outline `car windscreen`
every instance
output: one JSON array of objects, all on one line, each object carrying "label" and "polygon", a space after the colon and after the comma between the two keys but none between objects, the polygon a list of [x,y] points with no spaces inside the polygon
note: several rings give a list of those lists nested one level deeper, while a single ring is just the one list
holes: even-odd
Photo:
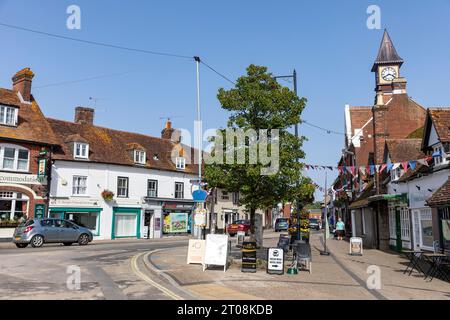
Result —
[{"label": "car windscreen", "polygon": [[289,221],[286,219],[277,219],[276,223],[286,223]]}]

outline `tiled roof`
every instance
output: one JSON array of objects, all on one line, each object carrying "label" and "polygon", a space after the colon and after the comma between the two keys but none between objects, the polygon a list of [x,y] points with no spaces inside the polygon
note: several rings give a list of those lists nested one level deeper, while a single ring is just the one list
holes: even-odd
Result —
[{"label": "tiled roof", "polygon": [[387,139],[386,142],[386,146],[391,162],[397,163],[400,162],[420,159],[426,157],[421,150],[422,139]]},{"label": "tiled roof", "polygon": [[450,140],[450,108],[430,108],[429,111],[431,118],[438,135],[441,142],[449,142]]},{"label": "tiled roof", "polygon": [[[137,166],[161,170],[174,171],[188,173],[198,173],[198,165],[186,163],[186,170],[178,170],[171,159],[171,153],[174,147],[178,149],[180,145],[168,140],[136,133],[127,132],[86,124],[80,124],[66,121],[51,119],[48,120],[55,133],[65,141],[71,136],[79,136],[89,143],[89,162],[104,163],[123,165],[135,166],[134,160],[130,151],[130,147],[135,147],[146,151],[147,158],[146,165],[135,165]],[[53,158],[57,160],[74,160],[72,148],[70,146],[70,142],[66,142],[59,151],[54,154]],[[193,162],[195,149],[191,148],[191,162]]]},{"label": "tiled roof", "polygon": [[19,108],[18,121],[18,125],[14,127],[12,126],[4,126],[0,125],[0,137],[7,139],[52,145],[56,145],[60,143],[60,141],[54,133],[40,109],[36,101],[32,100],[31,104],[21,103],[16,93],[11,90],[0,88],[0,104],[14,106]]},{"label": "tiled roof", "polygon": [[450,205],[450,176],[448,180],[448,181],[440,188],[427,200],[427,204],[432,207],[447,205]]}]

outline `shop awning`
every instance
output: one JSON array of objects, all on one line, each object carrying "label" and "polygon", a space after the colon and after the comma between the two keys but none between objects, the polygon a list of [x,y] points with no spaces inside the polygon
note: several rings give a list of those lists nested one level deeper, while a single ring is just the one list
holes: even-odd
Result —
[{"label": "shop awning", "polygon": [[369,201],[371,202],[382,201],[399,201],[406,202],[408,201],[407,194],[405,193],[401,194],[386,194],[376,195],[369,197]]}]

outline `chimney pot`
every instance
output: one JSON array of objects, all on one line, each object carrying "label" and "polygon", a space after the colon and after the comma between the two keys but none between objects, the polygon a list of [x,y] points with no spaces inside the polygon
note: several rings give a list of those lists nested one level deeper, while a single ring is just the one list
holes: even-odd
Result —
[{"label": "chimney pot", "polygon": [[31,100],[31,94],[32,80],[34,76],[34,74],[31,70],[30,68],[24,68],[16,73],[12,78],[13,86],[13,91],[18,92],[19,92],[22,97],[24,101],[30,102]]},{"label": "chimney pot", "polygon": [[91,108],[80,107],[76,107],[75,112],[75,117],[74,122],[80,124],[93,125],[94,120],[94,116],[95,110]]}]

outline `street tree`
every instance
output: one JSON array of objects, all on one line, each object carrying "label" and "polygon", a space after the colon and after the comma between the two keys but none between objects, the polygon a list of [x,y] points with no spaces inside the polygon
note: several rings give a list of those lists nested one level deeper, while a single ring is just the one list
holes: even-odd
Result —
[{"label": "street tree", "polygon": [[[300,98],[288,88],[281,86],[264,66],[250,65],[247,69],[247,74],[237,79],[235,87],[228,90],[221,88],[218,93],[218,98],[222,108],[230,112],[227,128],[218,130],[217,134],[212,140],[213,146],[209,155],[214,161],[206,158],[205,177],[209,187],[217,187],[225,189],[231,192],[240,192],[239,204],[244,206],[250,214],[251,232],[252,239],[258,242],[263,241],[255,236],[255,214],[257,209],[268,209],[281,202],[292,202],[297,199],[307,203],[312,202],[315,189],[310,179],[302,175],[302,164],[299,160],[305,157],[302,145],[306,138],[303,136],[297,137],[289,131],[292,126],[300,122],[300,116],[306,105],[306,98]],[[239,143],[239,138],[229,132],[244,132],[244,138]],[[260,155],[267,149],[271,162],[269,163]],[[256,160],[255,153],[259,156]]]}]

